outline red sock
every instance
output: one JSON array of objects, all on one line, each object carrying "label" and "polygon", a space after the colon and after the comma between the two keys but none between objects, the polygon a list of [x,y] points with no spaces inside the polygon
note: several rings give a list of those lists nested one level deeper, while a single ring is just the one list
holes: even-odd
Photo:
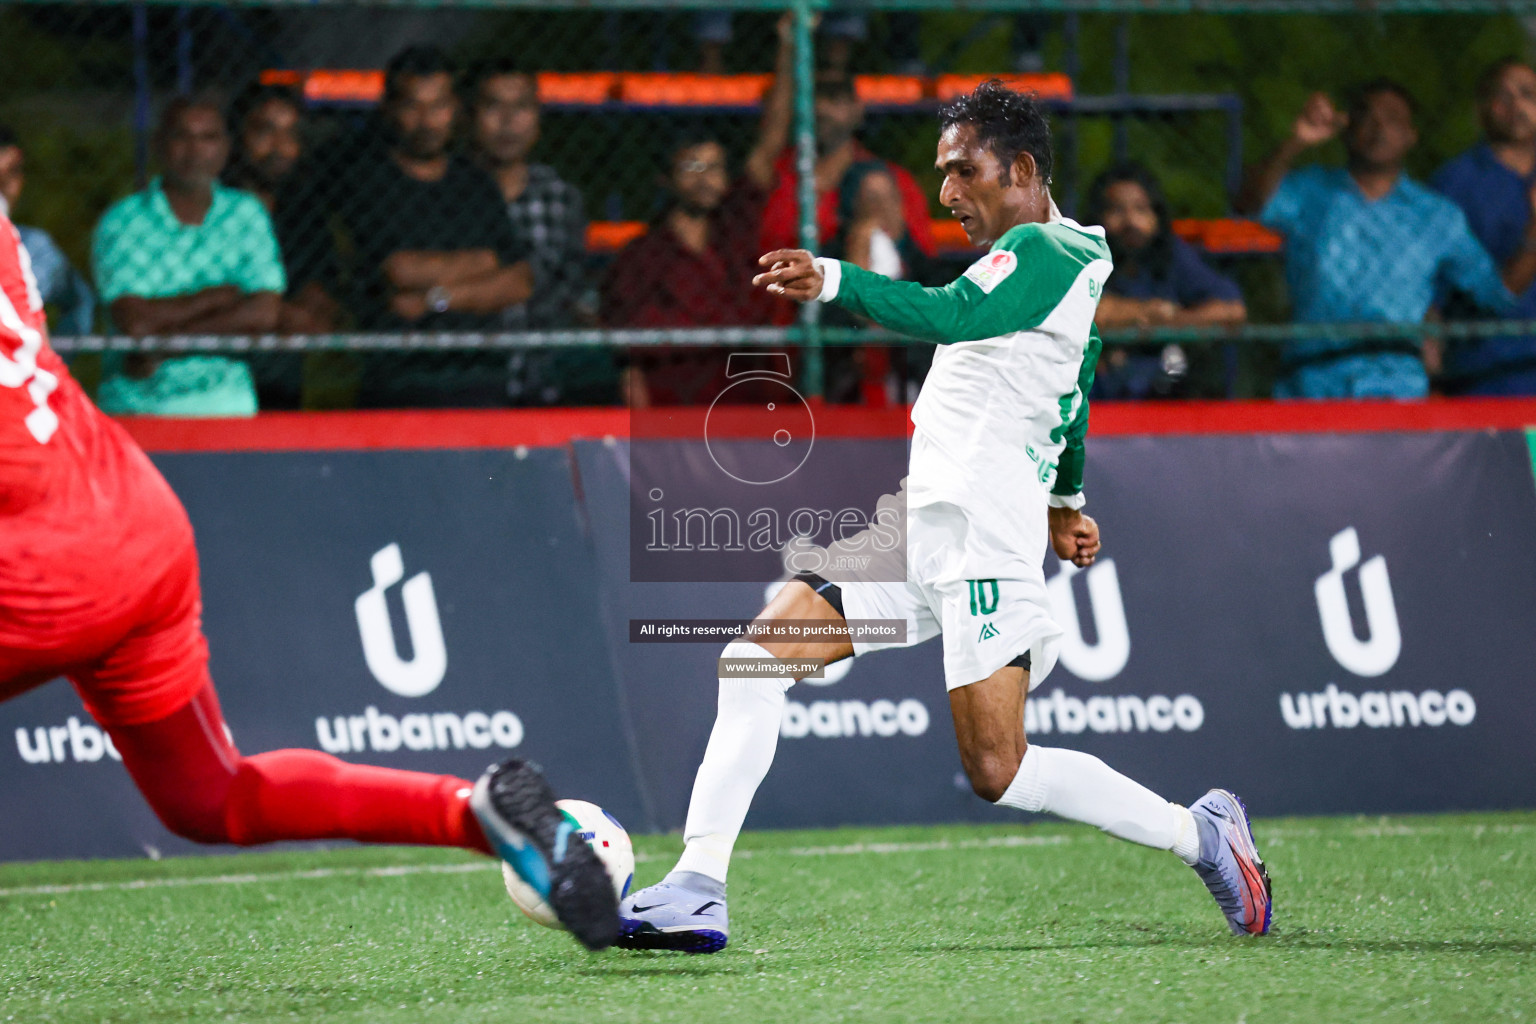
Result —
[{"label": "red sock", "polygon": [[126,767],[155,812],[170,830],[199,842],[253,844],[287,840],[346,839],[376,843],[455,846],[490,854],[490,849],[468,805],[470,782],[454,777],[351,764],[314,750],[281,750],[243,758],[230,742],[211,683],[184,707],[165,718],[144,725],[112,727],[111,734]]},{"label": "red sock", "polygon": [[223,810],[229,840],[242,845],[297,839],[345,838],[372,843],[454,846],[491,852],[467,802],[472,784],[459,778],[347,763],[319,751],[294,749],[269,752],[242,759]]}]

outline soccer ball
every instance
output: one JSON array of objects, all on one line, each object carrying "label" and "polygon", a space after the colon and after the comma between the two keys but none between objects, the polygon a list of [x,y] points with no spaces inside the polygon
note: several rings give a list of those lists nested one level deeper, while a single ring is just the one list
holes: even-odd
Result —
[{"label": "soccer ball", "polygon": [[[595,804],[583,800],[561,799],[555,804],[575,829],[575,833],[593,849],[611,877],[617,897],[621,899],[626,895],[633,880],[634,856],[631,839],[617,819]],[[552,909],[538,893],[515,873],[509,865],[503,862],[502,871],[507,890],[512,900],[529,919],[543,926],[558,929],[563,928]]]}]

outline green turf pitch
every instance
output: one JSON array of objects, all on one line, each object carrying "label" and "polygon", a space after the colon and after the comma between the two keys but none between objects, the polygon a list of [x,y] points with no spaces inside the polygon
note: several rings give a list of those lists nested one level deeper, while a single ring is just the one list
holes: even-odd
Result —
[{"label": "green turf pitch", "polygon": [[[1071,826],[901,828],[747,834],[732,870],[732,945],[714,957],[580,951],[568,937],[526,923],[506,899],[493,866],[453,852],[383,849],[138,861],[0,866],[0,1022],[286,1021],[395,1022],[643,1021],[750,1022],[886,1021],[1279,1022],[1536,1021],[1536,812],[1435,817],[1261,821],[1255,830],[1278,891],[1274,935],[1261,939],[1233,939],[1195,875],[1172,858]],[[676,837],[641,837],[639,883],[657,880],[679,848]]]}]

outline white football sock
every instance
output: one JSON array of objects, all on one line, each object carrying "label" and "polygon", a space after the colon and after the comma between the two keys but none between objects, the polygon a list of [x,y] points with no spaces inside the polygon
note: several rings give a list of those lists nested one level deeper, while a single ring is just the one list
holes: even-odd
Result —
[{"label": "white football sock", "polygon": [[1115,771],[1098,758],[1082,752],[1057,748],[1044,748],[1029,744],[1017,775],[997,804],[1033,812],[1045,811],[1067,819],[1090,824],[1116,837],[1159,849],[1174,850],[1189,863],[1194,863],[1187,855],[1191,838],[1198,854],[1198,834],[1188,810],[1167,801],[1140,784]]},{"label": "white football sock", "polygon": [[[717,717],[692,792],[684,833],[687,846],[674,871],[700,873],[724,883],[732,850],[758,786],[771,766],[778,740],[787,689],[794,684],[793,678],[720,676]],[[755,643],[735,642],[726,647],[720,657],[773,659],[774,655]]]}]

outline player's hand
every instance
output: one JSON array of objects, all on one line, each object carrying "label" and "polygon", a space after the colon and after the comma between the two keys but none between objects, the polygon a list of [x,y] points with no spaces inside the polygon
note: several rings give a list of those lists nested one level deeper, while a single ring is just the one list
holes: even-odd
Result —
[{"label": "player's hand", "polygon": [[1052,549],[1058,557],[1082,568],[1092,565],[1101,546],[1099,526],[1094,519],[1078,510],[1065,508],[1051,507],[1049,511],[1049,521]]},{"label": "player's hand", "polygon": [[[776,32],[781,45],[793,46],[795,38],[795,15],[793,11],[787,11],[778,18],[776,25]],[[822,16],[818,13],[813,13],[811,20],[811,29],[813,33],[819,25]]]},{"label": "player's hand", "polygon": [[1324,92],[1316,92],[1309,97],[1292,127],[1292,137],[1297,144],[1306,147],[1316,146],[1332,139],[1347,125],[1348,117],[1334,106],[1330,98]]},{"label": "player's hand", "polygon": [[814,301],[820,294],[824,283],[824,275],[815,267],[813,254],[803,249],[782,249],[770,252],[759,258],[759,265],[770,269],[754,277],[752,285],[763,288],[771,294],[781,296],[800,302]]}]

